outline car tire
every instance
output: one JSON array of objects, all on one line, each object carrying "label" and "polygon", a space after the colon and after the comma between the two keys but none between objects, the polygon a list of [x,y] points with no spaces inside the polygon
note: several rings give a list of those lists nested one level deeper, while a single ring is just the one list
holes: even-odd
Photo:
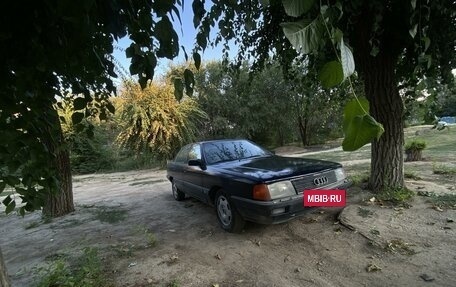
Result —
[{"label": "car tire", "polygon": [[217,217],[221,227],[226,231],[233,233],[237,233],[241,232],[245,224],[245,220],[243,218],[232,203],[229,197],[221,189],[216,193],[215,206]]},{"label": "car tire", "polygon": [[172,182],[172,192],[173,196],[176,201],[181,201],[185,199],[185,193],[178,189],[174,182]]}]

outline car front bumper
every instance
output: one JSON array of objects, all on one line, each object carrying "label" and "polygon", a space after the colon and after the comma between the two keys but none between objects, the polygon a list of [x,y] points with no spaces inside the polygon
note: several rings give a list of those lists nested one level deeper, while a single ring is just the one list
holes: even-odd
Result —
[{"label": "car front bumper", "polygon": [[[262,224],[276,224],[285,222],[314,210],[312,207],[304,207],[303,198],[303,193],[290,197],[269,201],[258,201],[235,196],[230,197],[237,210],[245,220],[246,220]],[[342,190],[351,186],[351,181],[336,182],[338,183],[325,187],[325,189],[338,189]]]}]

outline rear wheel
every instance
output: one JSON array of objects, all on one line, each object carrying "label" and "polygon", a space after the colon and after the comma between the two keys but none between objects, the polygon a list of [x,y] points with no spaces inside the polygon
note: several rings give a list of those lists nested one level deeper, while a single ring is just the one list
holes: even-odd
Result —
[{"label": "rear wheel", "polygon": [[215,206],[218,220],[222,228],[228,232],[237,233],[241,232],[245,224],[245,221],[239,213],[231,202],[228,196],[224,192],[220,190],[216,195]]},{"label": "rear wheel", "polygon": [[185,198],[185,193],[178,189],[174,182],[172,182],[172,193],[175,200],[180,201],[184,200]]}]

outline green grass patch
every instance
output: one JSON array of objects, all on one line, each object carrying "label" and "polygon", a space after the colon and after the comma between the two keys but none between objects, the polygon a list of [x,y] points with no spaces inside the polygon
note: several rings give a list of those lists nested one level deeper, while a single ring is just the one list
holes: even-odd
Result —
[{"label": "green grass patch", "polygon": [[167,284],[167,287],[179,287],[181,286],[178,280],[177,279],[173,279],[172,281]]},{"label": "green grass patch", "polygon": [[421,180],[423,179],[414,172],[411,171],[407,172],[408,171],[404,172],[404,176],[406,179]]},{"label": "green grass patch", "polygon": [[349,180],[354,184],[352,185],[359,185],[359,184],[368,182],[369,178],[369,175],[366,173],[361,173],[363,174],[356,173],[358,174],[355,174],[348,176]]},{"label": "green grass patch", "polygon": [[451,194],[437,195],[433,193],[428,195],[431,202],[436,206],[438,206],[442,208],[449,208],[456,209],[456,194]]},{"label": "green grass patch", "polygon": [[104,272],[102,266],[104,265],[99,257],[98,250],[94,248],[86,248],[80,257],[73,261],[75,264],[70,264],[68,259],[64,257],[64,258],[57,257],[55,261],[46,268],[40,269],[39,274],[40,279],[36,287],[62,286],[63,287],[107,287],[114,286]]},{"label": "green grass patch", "polygon": [[126,219],[127,217],[128,211],[123,209],[121,209],[114,207],[99,207],[94,211],[95,217],[95,218],[101,221],[102,222],[110,223],[112,224],[120,222]]},{"label": "green grass patch", "polygon": [[123,209],[116,207],[100,206],[96,206],[92,205],[90,206],[86,206],[82,208],[84,208],[93,209],[89,211],[94,214],[96,219],[100,220],[101,222],[112,223],[110,224],[118,223],[125,220],[126,219],[128,214],[128,210]]},{"label": "green grass patch", "polygon": [[376,196],[378,200],[393,202],[391,203],[398,204],[403,203],[405,202],[414,196],[414,192],[406,188],[387,188],[384,190]]},{"label": "green grass patch", "polygon": [[441,165],[433,165],[433,172],[434,174],[445,175],[456,175],[456,167],[452,167],[445,165],[439,164]]}]

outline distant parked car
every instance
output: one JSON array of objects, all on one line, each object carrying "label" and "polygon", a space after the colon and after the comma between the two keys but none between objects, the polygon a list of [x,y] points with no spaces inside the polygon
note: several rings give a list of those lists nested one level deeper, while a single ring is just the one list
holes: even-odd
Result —
[{"label": "distant parked car", "polygon": [[167,162],[167,177],[171,183],[173,197],[179,201],[184,199],[186,195],[193,197],[204,202],[215,206],[218,221],[223,229],[230,232],[238,232],[242,230],[246,220],[264,224],[271,224],[284,222],[303,214],[310,209],[303,205],[303,189],[344,189],[350,185],[340,163],[311,159],[286,157],[278,156],[247,140],[215,140],[189,144],[181,148],[174,160]]}]

